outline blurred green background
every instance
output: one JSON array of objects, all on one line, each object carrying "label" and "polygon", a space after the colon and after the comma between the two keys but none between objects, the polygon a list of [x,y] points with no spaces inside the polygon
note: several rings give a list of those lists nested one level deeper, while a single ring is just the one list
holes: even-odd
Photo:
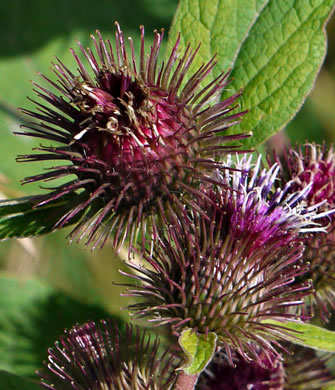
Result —
[{"label": "blurred green background", "polygon": [[293,142],[302,143],[308,141],[334,143],[335,139],[335,18],[333,14],[327,26],[328,42],[328,52],[323,66],[319,74],[314,87],[310,95],[301,109],[296,116],[290,123],[285,130],[288,138]]},{"label": "blurred green background", "polygon": [[[138,51],[139,24],[145,26],[147,47],[152,41],[152,30],[164,28],[167,35],[177,4],[177,0],[102,0],[98,2],[91,0],[11,0],[2,3],[0,21],[0,116],[2,136],[1,141],[0,195],[3,199],[41,192],[36,183],[21,187],[20,181],[23,177],[38,173],[43,166],[31,163],[16,164],[15,155],[28,153],[39,142],[25,137],[12,135],[26,119],[16,107],[33,108],[26,96],[34,97],[31,80],[45,85],[37,73],[41,72],[50,78],[54,78],[49,66],[57,55],[71,70],[76,69],[75,62],[68,49],[77,47],[76,40],[87,46],[90,40],[89,35],[98,28],[104,36],[113,39],[115,20],[119,22],[126,37],[131,35]],[[102,251],[91,252],[84,244],[69,244],[66,239],[66,230],[43,237],[0,242],[0,311],[0,351],[8,354],[11,348],[19,347],[15,339],[19,331],[21,341],[29,351],[38,341],[38,334],[48,327],[52,329],[40,344],[39,351],[51,344],[65,326],[71,326],[75,320],[84,321],[85,315],[91,319],[114,313],[119,316],[119,309],[127,304],[127,299],[119,297],[120,287],[113,285],[113,281],[123,281],[117,269],[122,267],[122,263],[107,245]],[[296,142],[314,141],[332,143],[335,138],[335,18],[328,24],[329,52],[311,95],[295,118],[282,133],[269,142],[270,147],[277,146],[286,139]],[[34,360],[29,367],[12,356],[12,365],[0,361],[0,368],[12,369],[23,366],[22,373],[26,375],[37,367]],[[39,302],[40,296],[45,297],[38,313],[27,308],[30,295]],[[37,287],[28,281],[37,278],[44,284]],[[73,309],[71,314],[66,312],[69,302]],[[50,327],[56,320],[60,326]],[[28,293],[38,291],[37,297]],[[69,300],[62,307],[62,299]],[[124,310],[120,316],[128,316]],[[128,254],[121,254],[124,260]],[[165,44],[161,50],[164,54]]]}]

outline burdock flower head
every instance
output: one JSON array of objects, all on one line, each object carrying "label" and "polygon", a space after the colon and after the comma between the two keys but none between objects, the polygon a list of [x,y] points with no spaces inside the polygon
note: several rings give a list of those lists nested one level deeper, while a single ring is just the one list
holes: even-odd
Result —
[{"label": "burdock flower head", "polygon": [[230,113],[236,106],[237,93],[223,101],[211,104],[222,92],[227,83],[227,74],[222,74],[204,88],[200,87],[215,65],[215,58],[200,67],[196,73],[188,76],[188,70],[198,50],[192,51],[188,45],[184,53],[179,53],[179,38],[176,42],[167,61],[158,66],[158,59],[163,33],[154,32],[154,42],[146,56],[144,41],[144,28],[141,26],[141,47],[139,65],[135,60],[133,45],[130,38],[130,55],[126,50],[124,36],[117,23],[115,49],[109,40],[104,41],[99,32],[92,39],[95,46],[95,54],[89,49],[80,48],[88,65],[72,50],[73,55],[79,67],[79,74],[73,74],[59,59],[52,67],[58,78],[56,82],[46,79],[60,96],[38,85],[37,95],[49,104],[36,103],[39,111],[22,110],[40,122],[29,125],[25,135],[60,143],[56,146],[44,146],[36,149],[41,153],[19,156],[18,161],[65,161],[65,164],[54,166],[44,173],[26,178],[23,183],[54,180],[65,176],[76,177],[68,182],[54,187],[47,195],[36,198],[36,208],[69,194],[76,194],[76,198],[71,198],[71,209],[64,215],[60,215],[56,228],[79,220],[71,235],[79,240],[84,235],[93,246],[103,245],[107,237],[112,234],[114,247],[119,247],[128,235],[131,242],[136,242],[138,233],[142,234],[142,243],[147,235],[154,234],[160,221],[166,221],[170,214],[180,214],[186,203],[191,205],[201,182],[209,180],[214,168],[220,164],[213,159],[218,150],[228,151],[235,147],[221,144],[244,136],[222,136],[221,132],[237,122],[243,113]]},{"label": "burdock flower head", "polygon": [[[284,181],[292,181],[291,191],[301,190],[308,186],[312,187],[305,199],[309,205],[315,205],[322,202],[325,210],[332,209],[335,205],[335,156],[333,147],[328,148],[324,145],[307,144],[302,147],[290,148],[282,158],[275,157],[282,166],[282,174]],[[331,218],[335,218],[334,214]]]},{"label": "burdock flower head", "polygon": [[132,327],[127,325],[124,331],[119,330],[116,324],[110,321],[101,321],[100,325],[92,322],[79,326],[74,327],[63,335],[49,351],[47,369],[40,373],[42,387],[52,390],[65,390],[82,389],[99,390],[104,389],[127,390],[167,390],[172,389],[176,378],[175,369],[180,360],[171,355],[158,353],[159,343],[157,339],[152,342],[148,334],[140,332],[138,328],[134,331]]},{"label": "burdock flower head", "polygon": [[332,147],[328,148],[324,145],[307,144],[303,147],[297,148],[290,148],[286,154],[280,159],[276,157],[282,166],[282,182],[291,181],[291,186],[290,191],[295,191],[310,187],[310,189],[305,199],[306,204],[310,207],[317,206],[320,210],[324,211],[324,218],[319,222],[324,226],[326,231],[320,234],[307,236],[305,241],[306,249],[304,256],[305,261],[310,263],[309,270],[303,277],[299,278],[299,282],[309,279],[313,281],[314,293],[306,298],[306,303],[302,308],[306,314],[312,316],[316,313],[319,313],[321,319],[327,323],[331,313],[331,308],[335,309],[335,200],[335,155]]},{"label": "burdock flower head", "polygon": [[[286,195],[287,190],[276,190],[274,186],[279,167],[275,164],[271,169],[260,171],[260,159],[253,168],[249,159],[245,157],[235,163],[227,159],[227,170],[217,174],[216,181],[221,181],[223,186],[201,188],[207,199],[199,202],[199,212],[190,211],[188,221],[180,220],[171,225],[167,234],[160,236],[155,242],[153,254],[149,253],[145,256],[152,269],[132,263],[128,265],[138,273],[128,275],[136,280],[136,285],[129,287],[127,294],[141,297],[143,301],[129,307],[137,317],[150,317],[151,321],[161,324],[169,324],[177,336],[187,327],[203,334],[216,333],[218,346],[223,348],[229,361],[233,366],[233,353],[237,352],[244,360],[264,364],[258,352],[263,350],[269,362],[275,363],[281,357],[276,347],[281,348],[276,340],[286,338],[285,322],[297,318],[295,313],[287,313],[287,307],[295,307],[302,304],[304,296],[312,292],[308,282],[293,286],[294,279],[305,272],[308,265],[302,262],[303,245],[302,236],[307,232],[321,229],[314,222],[318,215],[314,208],[305,207],[304,199],[309,189]],[[271,324],[265,320],[283,321],[283,327]]]}]

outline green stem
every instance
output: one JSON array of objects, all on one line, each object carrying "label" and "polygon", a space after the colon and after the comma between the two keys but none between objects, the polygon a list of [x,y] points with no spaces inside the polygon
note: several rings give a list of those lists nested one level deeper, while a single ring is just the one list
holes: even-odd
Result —
[{"label": "green stem", "polygon": [[194,390],[199,376],[199,374],[189,375],[187,374],[183,371],[181,371],[179,375],[176,383],[175,390]]}]

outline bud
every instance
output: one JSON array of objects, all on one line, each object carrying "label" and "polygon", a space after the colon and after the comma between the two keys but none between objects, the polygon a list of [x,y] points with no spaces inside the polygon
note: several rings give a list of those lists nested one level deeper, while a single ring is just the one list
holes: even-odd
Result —
[{"label": "bud", "polygon": [[[294,191],[301,190],[310,185],[311,189],[306,197],[306,201],[309,206],[323,203],[323,210],[331,210],[335,205],[335,154],[332,146],[328,148],[324,145],[307,144],[302,147],[293,148],[289,148],[285,155],[279,159],[276,155],[275,158],[282,166],[282,176],[285,182],[292,181],[291,190]],[[334,220],[335,216],[331,215]]]},{"label": "bud", "polygon": [[276,155],[275,157],[282,166],[282,180],[291,182],[290,191],[302,191],[307,188],[310,188],[304,200],[309,208],[315,207],[323,212],[323,218],[318,220],[322,226],[323,232],[306,236],[305,242],[306,248],[304,255],[305,261],[309,263],[309,272],[298,278],[297,283],[309,280],[313,281],[313,286],[315,290],[313,294],[306,297],[305,305],[301,307],[302,312],[307,316],[314,316],[317,312],[323,322],[328,322],[331,313],[331,309],[335,309],[335,229],[335,155],[332,147],[327,149],[325,145],[321,146],[312,144],[308,144],[303,147],[294,149],[290,148],[284,157],[280,160]]},{"label": "bud", "polygon": [[70,331],[66,331],[49,351],[47,369],[40,373],[42,386],[50,390],[65,390],[82,389],[99,390],[103,389],[130,390],[136,389],[141,390],[172,390],[176,378],[175,369],[179,361],[166,353],[162,355],[158,353],[159,342],[156,338],[152,344],[149,336],[145,332],[141,334],[138,328],[134,331],[132,326],[127,325],[124,332],[120,331],[115,323],[108,321],[101,321],[99,325],[92,322],[73,327]]}]

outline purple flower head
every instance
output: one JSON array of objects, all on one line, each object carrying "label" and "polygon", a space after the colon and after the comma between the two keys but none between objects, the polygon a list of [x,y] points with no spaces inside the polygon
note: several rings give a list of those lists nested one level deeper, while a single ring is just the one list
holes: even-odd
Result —
[{"label": "purple flower head", "polygon": [[186,202],[192,204],[201,183],[209,180],[215,167],[223,165],[212,158],[219,149],[222,153],[235,150],[236,146],[228,146],[226,141],[239,140],[247,135],[221,136],[223,131],[238,122],[243,112],[231,114],[240,92],[220,102],[211,104],[214,100],[218,99],[227,84],[227,74],[222,73],[204,88],[200,87],[215,65],[215,58],[200,67],[196,73],[189,75],[188,70],[199,50],[192,51],[188,45],[184,53],[179,53],[179,37],[176,42],[166,62],[159,65],[158,59],[163,33],[154,32],[154,42],[146,56],[144,40],[144,28],[141,26],[141,47],[139,65],[135,60],[133,44],[130,38],[130,53],[126,51],[124,35],[116,23],[117,30],[114,50],[110,41],[104,41],[99,32],[92,38],[95,48],[95,53],[80,46],[85,62],[72,50],[73,55],[79,67],[79,74],[74,74],[59,60],[52,66],[58,80],[54,82],[44,77],[56,93],[37,85],[36,93],[47,105],[37,102],[37,111],[22,110],[23,112],[36,119],[23,134],[53,142],[57,145],[36,148],[40,153],[19,156],[17,161],[65,161],[52,167],[46,172],[26,178],[23,182],[48,181],[68,176],[70,181],[51,188],[49,193],[36,198],[36,208],[70,194],[75,194],[68,212],[60,216],[55,229],[70,223],[77,223],[71,234],[73,239],[85,238],[94,246],[102,246],[107,238],[112,234],[114,247],[119,248],[127,237],[134,243],[139,235],[144,246],[146,236],[154,234],[161,222],[166,220],[168,212],[180,214]]},{"label": "purple flower head", "polygon": [[298,283],[307,280],[313,281],[314,293],[306,298],[305,305],[301,307],[302,312],[309,316],[314,316],[317,312],[323,322],[328,322],[331,313],[331,309],[335,309],[335,207],[335,155],[332,146],[328,150],[325,145],[321,146],[312,144],[308,144],[303,147],[295,149],[290,148],[286,154],[281,160],[276,156],[277,161],[281,163],[282,167],[282,181],[289,180],[291,183],[291,191],[302,190],[305,188],[310,188],[305,199],[308,206],[311,207],[318,205],[319,209],[323,211],[324,216],[320,221],[325,229],[323,233],[307,235],[305,240],[306,250],[304,254],[305,261],[310,263],[309,272],[297,279]]},{"label": "purple flower head", "polygon": [[[129,266],[137,272],[128,276],[136,280],[136,285],[130,286],[127,294],[143,298],[141,302],[130,306],[136,317],[147,317],[158,324],[169,324],[177,335],[185,328],[191,328],[200,333],[215,332],[218,337],[218,345],[223,348],[231,364],[233,364],[233,353],[237,352],[246,362],[255,361],[260,365],[259,350],[265,353],[267,359],[275,364],[280,357],[278,339],[286,339],[285,321],[296,320],[295,308],[303,303],[303,297],[311,293],[311,285],[306,282],[292,287],[295,278],[306,272],[308,265],[302,261],[303,245],[302,238],[307,232],[321,229],[316,222],[318,215],[316,209],[305,207],[306,190],[287,195],[285,190],[276,190],[274,185],[279,169],[275,164],[271,169],[260,171],[260,159],[253,168],[249,159],[245,157],[235,163],[231,160],[227,160],[227,169],[216,176],[215,180],[223,182],[223,186],[203,186],[202,191],[207,201],[200,199],[198,212],[189,211],[188,220],[180,219],[170,226],[167,233],[163,233],[155,241],[153,252],[144,255],[151,268],[130,262]],[[276,326],[265,323],[269,319],[283,322],[283,326]],[[288,314],[288,308],[292,308],[292,312]]]},{"label": "purple flower head", "polygon": [[283,188],[277,188],[276,184],[280,171],[280,166],[275,163],[268,169],[261,169],[261,155],[257,160],[256,164],[251,164],[252,156],[234,160],[228,157],[227,166],[234,170],[216,171],[216,180],[226,186],[226,189],[212,190],[209,186],[204,186],[204,191],[211,200],[217,204],[212,212],[211,202],[204,203],[203,208],[209,206],[207,213],[217,213],[217,209],[222,210],[229,215],[236,239],[241,235],[246,236],[252,246],[249,250],[260,248],[269,241],[273,242],[277,240],[279,245],[285,245],[286,240],[289,243],[301,234],[327,231],[319,222],[323,215],[318,211],[322,203],[308,207],[305,200],[311,189],[311,184],[298,191],[291,191],[292,182],[287,182]]},{"label": "purple flower head", "polygon": [[[324,145],[307,144],[302,147],[290,148],[282,159],[275,157],[282,166],[282,173],[285,181],[289,180],[293,182],[291,187],[293,191],[301,190],[310,185],[311,189],[306,198],[307,205],[313,205],[324,202],[323,210],[328,210],[333,209],[335,205],[335,155],[332,145],[329,149]],[[335,218],[334,214],[330,214],[330,217]]]},{"label": "purple flower head", "polygon": [[125,390],[129,389],[148,390],[165,390],[172,389],[175,382],[175,369],[179,361],[166,353],[162,355],[157,352],[159,344],[157,338],[152,344],[149,336],[145,333],[140,333],[138,328],[134,331],[132,327],[127,325],[124,332],[120,331],[115,323],[111,322],[101,321],[100,325],[93,322],[87,323],[82,326],[75,326],[70,331],[66,331],[49,351],[47,369],[40,373],[42,386],[50,390],[77,390],[82,389],[99,390],[106,389]]}]

